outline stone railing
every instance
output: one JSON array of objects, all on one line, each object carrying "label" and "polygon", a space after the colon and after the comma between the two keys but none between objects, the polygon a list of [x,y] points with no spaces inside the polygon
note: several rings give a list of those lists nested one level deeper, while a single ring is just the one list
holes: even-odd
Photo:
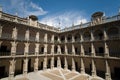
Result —
[{"label": "stone railing", "polygon": [[[17,23],[26,25],[31,26],[28,18],[21,18],[16,15],[11,15],[0,11],[0,19],[1,19],[13,22],[17,22]],[[42,29],[51,31],[55,32],[59,32],[60,30],[57,28],[43,24],[42,24],[38,22],[37,21],[37,26],[32,26],[35,27]]]}]

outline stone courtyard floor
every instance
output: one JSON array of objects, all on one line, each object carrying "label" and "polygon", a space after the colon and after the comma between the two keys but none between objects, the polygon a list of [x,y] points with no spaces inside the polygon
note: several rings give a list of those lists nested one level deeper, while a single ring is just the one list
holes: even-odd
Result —
[{"label": "stone courtyard floor", "polygon": [[[28,73],[28,74],[25,78],[23,75],[19,75],[15,76],[15,79],[13,80],[105,80],[97,76],[96,77],[92,77],[89,75],[85,74],[81,74],[77,72],[68,70],[60,69],[56,68],[54,69],[51,70],[51,69],[44,70],[46,71],[40,70],[42,71]],[[8,80],[8,78],[2,78],[4,79],[0,79],[3,80]]]}]

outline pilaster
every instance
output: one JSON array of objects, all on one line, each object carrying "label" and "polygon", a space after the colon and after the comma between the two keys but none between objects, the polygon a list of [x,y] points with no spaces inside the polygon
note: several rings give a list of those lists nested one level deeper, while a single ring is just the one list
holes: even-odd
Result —
[{"label": "pilaster", "polygon": [[84,56],[85,54],[84,50],[83,43],[81,43],[81,56]]}]

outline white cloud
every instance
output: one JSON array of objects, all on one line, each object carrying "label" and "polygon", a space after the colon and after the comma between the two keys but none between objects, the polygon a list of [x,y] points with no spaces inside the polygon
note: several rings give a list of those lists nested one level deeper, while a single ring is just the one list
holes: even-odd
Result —
[{"label": "white cloud", "polygon": [[60,27],[62,29],[63,28],[72,26],[73,24],[76,25],[80,24],[82,21],[82,23],[86,23],[87,21],[87,19],[83,17],[83,13],[81,12],[70,11],[62,13],[61,13],[47,16],[40,20],[41,23],[46,24],[51,26]]},{"label": "white cloud", "polygon": [[16,10],[16,11],[18,14],[19,15],[23,17],[24,16],[25,17],[29,15],[36,15],[37,16],[44,15],[48,12],[44,10],[43,9],[42,7],[37,5],[37,4],[34,3],[29,0],[10,0],[11,4],[9,7],[12,9],[10,10]]}]

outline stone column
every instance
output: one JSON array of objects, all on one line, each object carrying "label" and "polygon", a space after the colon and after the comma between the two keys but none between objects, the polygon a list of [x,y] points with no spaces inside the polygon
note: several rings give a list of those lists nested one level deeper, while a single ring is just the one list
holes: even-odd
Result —
[{"label": "stone column", "polygon": [[94,60],[92,58],[92,76],[95,77],[96,75],[96,68]]},{"label": "stone column", "polygon": [[7,80],[14,80],[15,67],[16,60],[15,62],[14,58],[13,60],[10,60],[9,71],[9,79]]},{"label": "stone column", "polygon": [[84,56],[85,54],[84,50],[83,43],[81,43],[81,56]]},{"label": "stone column", "polygon": [[16,28],[17,27],[13,28],[12,35],[12,39],[16,40],[17,38],[17,32],[18,32]]},{"label": "stone column", "polygon": [[93,31],[92,29],[91,31],[91,41],[93,41],[94,40]]},{"label": "stone column", "polygon": [[76,70],[75,66],[75,62],[73,56],[72,59],[72,71],[75,71]]},{"label": "stone column", "polygon": [[106,67],[106,71],[105,76],[105,80],[112,80],[111,77],[110,67],[107,60],[105,61]]},{"label": "stone column", "polygon": [[81,74],[85,74],[85,68],[83,60],[83,58],[81,58]]},{"label": "stone column", "polygon": [[104,40],[107,40],[108,38],[108,36],[106,32],[106,29],[104,27],[104,33],[103,31],[104,35]]},{"label": "stone column", "polygon": [[47,46],[49,45],[45,44],[44,45],[44,53],[46,56],[47,52]]},{"label": "stone column", "polygon": [[105,52],[104,56],[107,57],[109,57],[109,48],[106,42],[104,43],[105,47]]},{"label": "stone column", "polygon": [[65,46],[65,54],[68,54],[68,51],[66,43]]},{"label": "stone column", "polygon": [[91,56],[95,56],[95,48],[93,42],[91,42]]},{"label": "stone column", "polygon": [[72,46],[72,54],[75,55],[75,48],[73,43]]},{"label": "stone column", "polygon": [[61,68],[61,60],[59,56],[57,58],[57,68]]},{"label": "stone column", "polygon": [[65,43],[67,43],[67,37],[65,35]]},{"label": "stone column", "polygon": [[16,53],[17,42],[11,42],[11,46],[12,44],[11,49],[11,54],[13,57]]},{"label": "stone column", "polygon": [[51,69],[55,68],[54,67],[54,57],[51,57]]},{"label": "stone column", "polygon": [[67,70],[68,69],[68,65],[66,56],[65,55],[64,60],[65,60],[64,69]]},{"label": "stone column", "polygon": [[39,43],[36,43],[35,46],[36,46],[35,49],[35,54],[38,55],[39,53]]},{"label": "stone column", "polygon": [[72,42],[75,42],[74,35],[72,35]]},{"label": "stone column", "polygon": [[47,68],[47,57],[44,57],[43,66],[43,70],[46,70]]},{"label": "stone column", "polygon": [[58,38],[58,42],[61,43],[60,38],[59,36]]},{"label": "stone column", "polygon": [[0,39],[2,36],[2,28],[3,28],[0,24]]},{"label": "stone column", "polygon": [[56,45],[52,44],[51,47],[51,53],[53,56],[54,52],[54,46]]},{"label": "stone column", "polygon": [[47,33],[45,33],[44,38],[44,42],[48,43],[47,42],[48,40],[47,37],[48,37]]},{"label": "stone column", "polygon": [[28,58],[24,59],[23,68],[23,74],[26,78],[27,75],[28,67],[28,59],[26,59]]},{"label": "stone column", "polygon": [[30,29],[26,30],[25,36],[25,40],[29,41],[29,37],[30,33],[29,34],[29,30]]},{"label": "stone column", "polygon": [[56,46],[58,47],[57,50],[57,54],[61,54],[61,49],[60,45]]},{"label": "stone column", "polygon": [[54,43],[54,33],[51,38],[51,42]]},{"label": "stone column", "polygon": [[82,32],[80,36],[81,38],[81,43],[83,40],[83,36]]},{"label": "stone column", "polygon": [[37,72],[38,70],[38,63],[39,59],[37,58],[35,58],[34,67],[34,72]]},{"label": "stone column", "polygon": [[29,51],[29,45],[31,44],[27,43],[23,43],[25,44],[24,53],[24,55],[28,55]]},{"label": "stone column", "polygon": [[39,32],[37,32],[36,35],[36,41],[39,42]]}]

